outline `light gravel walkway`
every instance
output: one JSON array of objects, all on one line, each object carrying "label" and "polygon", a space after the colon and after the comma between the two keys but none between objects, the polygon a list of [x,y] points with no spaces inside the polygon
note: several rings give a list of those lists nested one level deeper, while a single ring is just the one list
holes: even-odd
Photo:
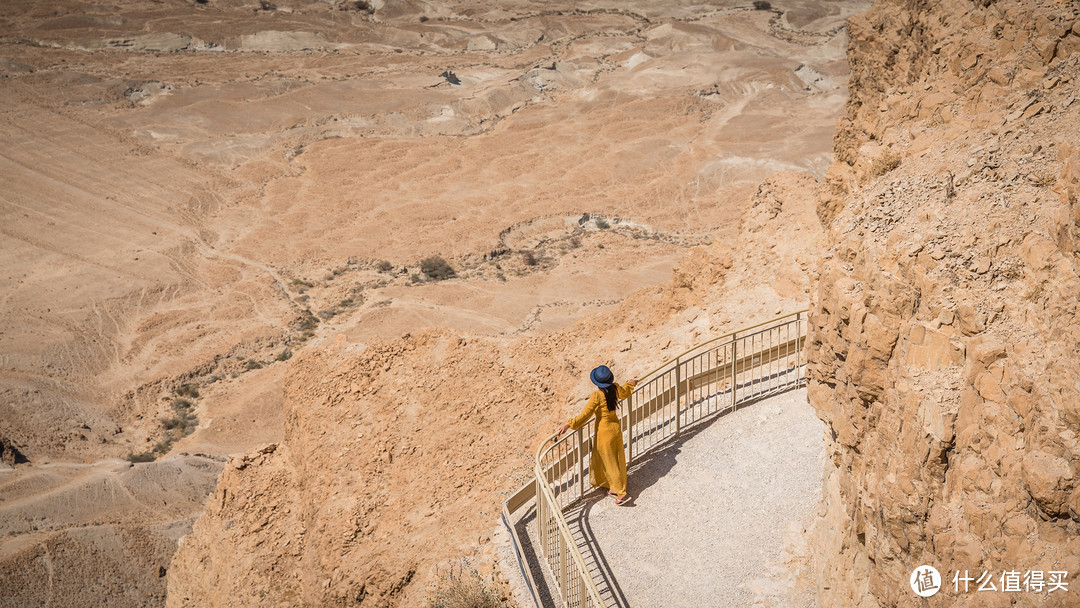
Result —
[{"label": "light gravel walkway", "polygon": [[[565,515],[609,606],[644,608],[787,606],[814,606],[812,584],[799,579],[800,569],[807,570],[803,529],[811,522],[820,500],[823,451],[823,425],[806,401],[805,390],[794,390],[741,408],[689,430],[673,443],[636,461],[629,471],[629,489],[635,500],[623,508],[594,492]],[[546,597],[551,585],[534,574]],[[531,538],[535,526],[525,525]]]}]

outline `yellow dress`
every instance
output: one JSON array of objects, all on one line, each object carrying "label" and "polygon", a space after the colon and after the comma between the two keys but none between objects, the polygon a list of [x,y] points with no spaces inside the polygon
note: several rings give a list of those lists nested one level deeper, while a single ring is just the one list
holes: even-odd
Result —
[{"label": "yellow dress", "polygon": [[[593,392],[581,413],[568,421],[571,428],[577,430],[586,424],[590,418],[595,418],[594,433],[596,439],[590,462],[590,482],[593,487],[606,487],[620,496],[626,495],[627,473],[624,444],[618,410],[608,410],[604,393],[599,389]],[[616,386],[618,399],[625,399],[632,393],[634,385],[628,383]]]}]

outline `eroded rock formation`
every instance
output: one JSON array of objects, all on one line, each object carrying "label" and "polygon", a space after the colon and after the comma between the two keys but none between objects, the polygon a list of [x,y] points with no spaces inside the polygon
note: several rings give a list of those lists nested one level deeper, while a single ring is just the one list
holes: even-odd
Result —
[{"label": "eroded rock formation", "polygon": [[[928,606],[909,589],[908,576],[917,565],[932,564],[943,574],[945,590],[928,600],[930,606],[1076,606],[1080,571],[1080,384],[1080,326],[1075,322],[1080,291],[1078,168],[1080,24],[1077,5],[1063,2],[878,2],[869,12],[850,20],[851,96],[835,142],[837,161],[830,171],[830,190],[818,209],[830,238],[813,299],[809,353],[811,402],[832,429],[831,460],[826,472],[826,513],[820,542],[821,606]],[[1005,571],[1067,571],[1071,591],[992,593],[954,591],[952,576],[965,570],[973,577],[988,571],[1000,591]]]}]

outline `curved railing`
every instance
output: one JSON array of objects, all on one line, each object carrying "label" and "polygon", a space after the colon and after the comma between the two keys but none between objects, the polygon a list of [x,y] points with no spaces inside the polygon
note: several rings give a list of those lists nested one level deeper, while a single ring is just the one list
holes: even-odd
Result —
[{"label": "curved railing", "polygon": [[[724,335],[694,347],[644,375],[622,409],[622,423],[628,468],[636,458],[714,415],[733,410],[741,404],[802,385],[804,364],[802,355],[806,326],[806,309]],[[562,512],[591,489],[586,487],[593,439],[587,425],[561,438],[555,434],[545,439],[538,449],[535,461],[535,479],[504,503],[503,516],[515,545],[520,545],[513,527],[509,525],[509,516],[535,496],[538,544],[565,608],[605,606]],[[523,574],[538,606],[534,583],[528,569],[522,566]]]}]

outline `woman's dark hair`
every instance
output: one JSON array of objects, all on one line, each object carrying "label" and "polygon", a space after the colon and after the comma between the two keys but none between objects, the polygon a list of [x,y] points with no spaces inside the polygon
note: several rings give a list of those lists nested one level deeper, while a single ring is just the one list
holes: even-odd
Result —
[{"label": "woman's dark hair", "polygon": [[612,384],[611,386],[599,389],[603,392],[608,410],[611,411],[615,410],[618,402],[616,385]]}]

